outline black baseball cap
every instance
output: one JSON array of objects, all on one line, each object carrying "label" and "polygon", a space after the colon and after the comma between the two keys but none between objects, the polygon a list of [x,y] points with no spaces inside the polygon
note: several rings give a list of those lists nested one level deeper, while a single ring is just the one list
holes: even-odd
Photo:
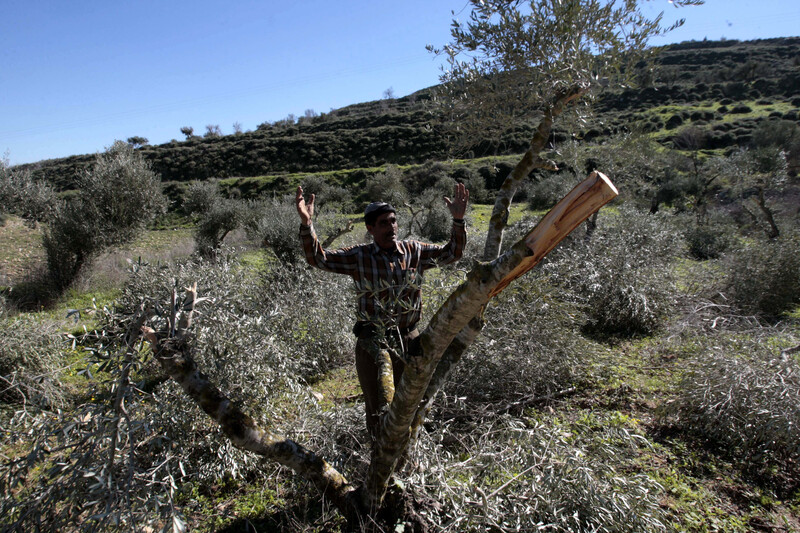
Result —
[{"label": "black baseball cap", "polygon": [[372,226],[380,215],[391,212],[396,213],[395,209],[392,205],[385,202],[372,202],[366,208],[364,214],[364,221],[366,225]]}]

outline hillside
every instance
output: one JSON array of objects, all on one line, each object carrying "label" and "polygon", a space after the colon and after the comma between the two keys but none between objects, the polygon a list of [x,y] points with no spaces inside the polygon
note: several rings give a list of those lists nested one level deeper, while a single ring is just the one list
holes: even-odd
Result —
[{"label": "hillside", "polygon": [[[749,143],[753,131],[762,119],[779,118],[797,121],[800,104],[800,37],[748,41],[716,41],[686,42],[665,47],[656,57],[656,67],[652,72],[642,64],[638,75],[640,88],[602,91],[598,96],[594,115],[578,135],[586,141],[600,142],[615,132],[637,129],[649,133],[667,145],[689,125],[702,128],[699,149],[724,149]],[[165,182],[213,178],[246,177],[303,172],[318,172],[379,166],[386,164],[406,165],[444,159],[449,150],[444,138],[437,130],[437,119],[428,104],[432,88],[428,88],[402,98],[357,104],[316,116],[261,124],[256,131],[213,137],[199,137],[139,148]],[[94,160],[92,153],[22,165],[66,190],[72,188],[76,174]],[[476,157],[520,152],[524,150],[534,124],[519,124],[498,141],[476,139],[472,155]],[[568,139],[566,131],[555,131],[554,141]]]}]

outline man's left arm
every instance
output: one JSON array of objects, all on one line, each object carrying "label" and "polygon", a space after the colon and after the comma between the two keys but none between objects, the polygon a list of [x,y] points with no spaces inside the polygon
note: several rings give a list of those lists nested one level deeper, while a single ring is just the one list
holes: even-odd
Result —
[{"label": "man's left arm", "polygon": [[469,198],[469,192],[463,184],[458,183],[455,188],[453,198],[443,198],[453,218],[453,222],[450,240],[446,245],[423,245],[422,254],[422,260],[428,267],[445,265],[456,261],[462,257],[464,248],[466,244],[466,229],[464,218]]}]

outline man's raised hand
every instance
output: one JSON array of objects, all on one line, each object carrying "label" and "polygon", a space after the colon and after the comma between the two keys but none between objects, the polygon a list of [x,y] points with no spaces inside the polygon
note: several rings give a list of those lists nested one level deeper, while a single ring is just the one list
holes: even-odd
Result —
[{"label": "man's raised hand", "polygon": [[308,203],[305,202],[303,195],[303,191],[301,186],[298,187],[295,201],[298,213],[301,219],[301,223],[307,226],[311,224],[314,212],[314,205],[315,195],[312,194]]},{"label": "man's raised hand", "polygon": [[469,200],[469,192],[462,183],[458,183],[455,187],[453,200],[447,197],[444,198],[453,218],[460,220],[464,218],[466,212],[466,208]]}]

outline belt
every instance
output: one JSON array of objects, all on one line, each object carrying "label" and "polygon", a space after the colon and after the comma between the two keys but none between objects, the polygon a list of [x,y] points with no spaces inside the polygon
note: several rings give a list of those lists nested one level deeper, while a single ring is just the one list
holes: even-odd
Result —
[{"label": "belt", "polygon": [[382,328],[378,325],[373,323],[362,321],[354,323],[353,332],[358,338],[365,336],[372,335],[383,332],[387,336],[397,335],[403,337],[414,331],[416,328],[416,324],[408,327],[400,327]]}]

